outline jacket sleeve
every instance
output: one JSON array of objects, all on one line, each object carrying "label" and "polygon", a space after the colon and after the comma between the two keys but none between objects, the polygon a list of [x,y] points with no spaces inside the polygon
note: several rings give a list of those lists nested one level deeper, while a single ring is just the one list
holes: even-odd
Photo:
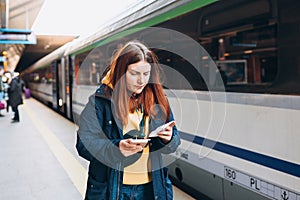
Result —
[{"label": "jacket sleeve", "polygon": [[[161,138],[153,138],[155,139],[151,140],[152,142],[152,147],[151,151],[156,151],[161,153],[168,154],[175,152],[178,147],[181,144],[180,137],[176,126],[177,125],[173,126],[173,134],[171,139],[168,143],[164,143]],[[171,109],[170,116],[168,122],[173,121],[174,119],[174,117]]]},{"label": "jacket sleeve", "polygon": [[119,139],[109,139],[104,132],[102,128],[104,124],[104,117],[105,111],[104,106],[98,105],[95,104],[95,96],[93,95],[89,97],[89,101],[84,109],[81,114],[78,122],[79,128],[77,132],[77,139],[76,148],[80,156],[88,160],[88,161],[92,161],[96,159],[105,164],[109,166],[115,166],[117,162],[124,158],[120,151],[118,147]]}]

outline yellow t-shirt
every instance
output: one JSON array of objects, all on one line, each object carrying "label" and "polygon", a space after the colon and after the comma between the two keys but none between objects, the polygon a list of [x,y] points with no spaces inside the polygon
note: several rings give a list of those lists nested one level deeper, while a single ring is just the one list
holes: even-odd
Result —
[{"label": "yellow t-shirt", "polygon": [[[124,184],[133,185],[144,184],[150,182],[151,182],[151,166],[149,158],[149,145],[147,145],[144,149],[140,158],[134,163],[124,168],[123,183]],[[128,119],[128,123],[126,127],[123,127],[123,135],[131,130],[139,130],[139,124],[142,119],[143,114],[140,109],[138,112],[130,113]],[[109,87],[113,89],[113,87],[110,83],[110,82],[109,78],[110,70],[102,80],[101,82],[108,85]],[[144,130],[146,137],[149,133],[149,117],[145,117],[145,123]]]},{"label": "yellow t-shirt", "polygon": [[[151,170],[149,156],[149,145],[147,145],[143,150],[141,157],[135,162],[132,164],[124,168],[123,180],[123,184],[132,185],[144,184],[150,182],[151,182]],[[127,126],[123,127],[123,135],[131,130],[139,130],[139,124],[142,119],[143,113],[142,114],[140,110],[137,111],[139,112],[129,113]],[[144,130],[146,137],[149,133],[149,117],[145,117],[145,123]]]}]

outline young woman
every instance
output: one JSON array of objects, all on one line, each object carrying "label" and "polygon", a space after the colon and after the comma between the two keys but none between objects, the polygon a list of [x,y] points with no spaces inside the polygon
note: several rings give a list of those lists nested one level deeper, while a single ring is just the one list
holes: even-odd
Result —
[{"label": "young woman", "polygon": [[151,199],[169,200],[173,199],[172,185],[168,177],[168,173],[167,168],[163,164],[161,155],[175,152],[180,143],[180,139],[176,127],[173,123],[158,133],[156,137],[152,137],[148,140],[149,133],[164,124],[174,121],[173,115],[160,82],[159,73],[159,65],[155,54],[139,41],[130,41],[117,51],[103,79],[101,85],[94,94],[89,99],[88,103],[80,116],[77,143],[76,146],[79,155],[90,161],[86,194],[85,199],[115,199],[119,200],[132,199]]}]

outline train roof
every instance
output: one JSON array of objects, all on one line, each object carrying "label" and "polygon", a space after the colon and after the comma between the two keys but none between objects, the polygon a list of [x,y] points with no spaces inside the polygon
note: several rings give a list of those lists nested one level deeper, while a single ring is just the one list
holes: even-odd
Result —
[{"label": "train roof", "polygon": [[[152,0],[148,1],[143,1],[126,11],[119,16],[114,19],[101,27],[94,33],[86,37],[77,39],[59,48],[46,56],[42,58],[27,69],[21,74],[29,73],[39,68],[47,65],[56,59],[65,55],[75,54],[75,55],[88,50],[105,43],[107,39],[122,32],[127,30],[134,29],[138,30],[146,27],[150,27],[162,22],[190,11],[214,2],[218,0],[194,1],[196,0]],[[183,7],[181,6],[186,6],[182,9],[175,10],[173,9]],[[167,15],[163,14],[170,13]],[[128,34],[133,32],[128,32]]]},{"label": "train roof", "polygon": [[52,62],[53,61],[62,57],[66,51],[70,46],[70,45],[74,43],[74,41],[72,41],[60,47],[49,54],[40,59],[32,65],[26,69],[21,72],[21,76],[22,75],[33,72],[34,71],[40,68],[46,67],[47,66],[51,64]]},{"label": "train roof", "polygon": [[[95,33],[83,39],[69,49],[68,50],[70,54],[76,53],[78,51],[80,52],[85,50],[86,47],[94,48],[90,45],[94,45],[97,46],[97,43],[100,43],[101,41],[121,32],[133,28],[144,28],[136,26],[140,24],[154,18],[175,8],[179,6],[187,3],[193,0],[154,0],[150,1],[145,1],[138,4],[135,8],[131,9],[124,13],[124,17],[120,18],[113,22],[103,26]],[[147,24],[147,26],[151,26],[153,24]]]}]

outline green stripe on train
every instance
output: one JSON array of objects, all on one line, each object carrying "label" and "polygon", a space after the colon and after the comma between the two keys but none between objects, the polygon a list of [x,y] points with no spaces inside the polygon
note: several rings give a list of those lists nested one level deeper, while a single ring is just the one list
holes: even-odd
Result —
[{"label": "green stripe on train", "polygon": [[219,0],[196,0],[175,8],[167,12],[136,25],[124,31],[115,34],[107,38],[104,38],[97,42],[91,45],[79,50],[72,53],[70,54],[73,55],[77,55],[92,49],[99,46],[106,44],[121,38],[123,37],[134,33],[145,28],[153,26],[176,17],[192,11],[200,8],[218,1]]}]

